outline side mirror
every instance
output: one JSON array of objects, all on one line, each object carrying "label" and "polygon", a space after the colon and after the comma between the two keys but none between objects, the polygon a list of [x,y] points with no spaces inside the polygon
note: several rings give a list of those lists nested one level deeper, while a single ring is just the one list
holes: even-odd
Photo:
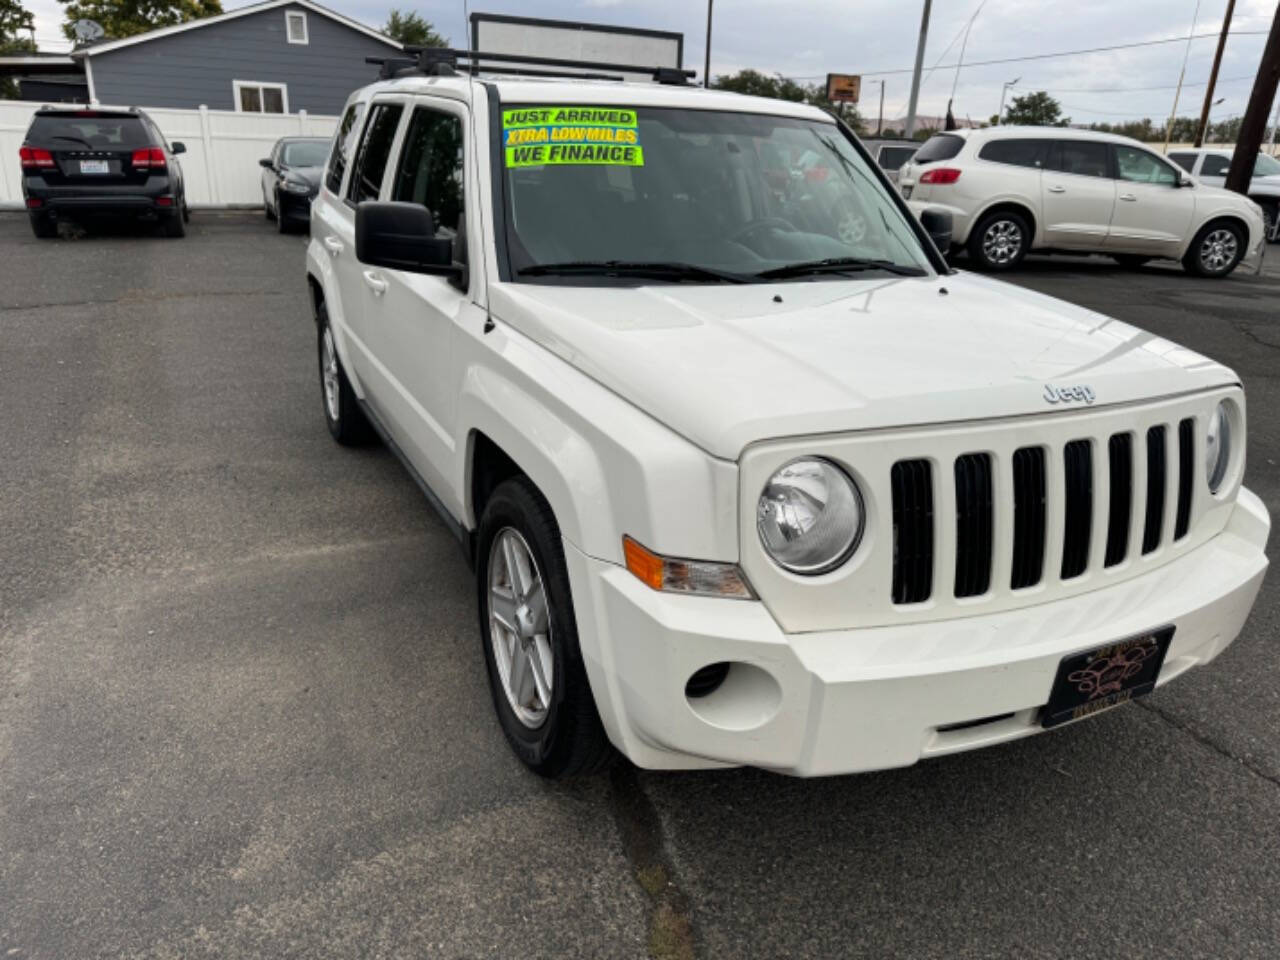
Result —
[{"label": "side mirror", "polygon": [[176,141],[171,143],[171,153],[174,155],[184,154],[186,151],[185,143]]},{"label": "side mirror", "polygon": [[920,215],[920,222],[939,251],[945,255],[951,246],[953,229],[953,218],[951,212],[933,209],[926,209]]},{"label": "side mirror", "polygon": [[356,209],[355,225],[356,257],[361,263],[416,273],[460,278],[463,267],[453,262],[453,241],[447,238],[436,238],[432,213],[420,204],[405,202],[370,202],[359,203]]},{"label": "side mirror", "polygon": [[259,165],[264,168],[269,169],[273,169],[273,161],[269,158],[263,158],[259,160]]},{"label": "side mirror", "polygon": [[1179,188],[1187,188],[1194,187],[1195,183],[1191,177],[1185,174],[1180,174],[1175,186]]}]

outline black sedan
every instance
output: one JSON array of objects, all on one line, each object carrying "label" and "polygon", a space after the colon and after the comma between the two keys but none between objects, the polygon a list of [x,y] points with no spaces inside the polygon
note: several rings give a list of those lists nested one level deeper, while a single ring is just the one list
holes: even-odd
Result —
[{"label": "black sedan", "polygon": [[328,139],[293,137],[277,140],[270,157],[259,160],[262,167],[261,183],[264,206],[267,219],[276,221],[280,232],[285,232],[294,224],[302,225],[309,222],[311,202],[318,192],[330,143]]}]

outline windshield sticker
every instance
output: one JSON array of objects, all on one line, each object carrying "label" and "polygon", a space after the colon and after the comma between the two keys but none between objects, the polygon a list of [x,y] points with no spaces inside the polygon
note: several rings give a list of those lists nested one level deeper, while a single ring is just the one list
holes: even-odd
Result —
[{"label": "windshield sticker", "polygon": [[643,150],[639,143],[635,111],[629,109],[586,107],[534,107],[503,111],[503,139],[506,167],[511,168],[546,165],[596,164],[632,166],[644,166]]}]

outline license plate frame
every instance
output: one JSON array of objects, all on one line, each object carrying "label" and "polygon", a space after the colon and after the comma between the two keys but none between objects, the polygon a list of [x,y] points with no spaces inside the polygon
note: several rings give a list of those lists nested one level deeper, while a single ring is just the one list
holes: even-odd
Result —
[{"label": "license plate frame", "polygon": [[79,161],[79,171],[81,175],[110,175],[110,166],[109,161],[105,160],[89,159],[83,159]]},{"label": "license plate frame", "polygon": [[1041,726],[1046,729],[1094,715],[1150,693],[1154,689],[1175,631],[1175,626],[1167,625],[1092,649],[1064,657],[1060,662],[1048,700],[1041,713]]}]

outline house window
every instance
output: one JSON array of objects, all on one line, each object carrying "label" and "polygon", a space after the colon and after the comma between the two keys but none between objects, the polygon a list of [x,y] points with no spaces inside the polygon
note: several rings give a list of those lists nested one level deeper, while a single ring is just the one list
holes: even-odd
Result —
[{"label": "house window", "polygon": [[286,29],[287,39],[290,44],[308,44],[309,42],[306,13],[297,11],[286,11]]},{"label": "house window", "polygon": [[235,107],[236,112],[255,113],[270,113],[283,114],[289,112],[287,93],[287,86],[283,84],[235,80],[233,84]]}]

